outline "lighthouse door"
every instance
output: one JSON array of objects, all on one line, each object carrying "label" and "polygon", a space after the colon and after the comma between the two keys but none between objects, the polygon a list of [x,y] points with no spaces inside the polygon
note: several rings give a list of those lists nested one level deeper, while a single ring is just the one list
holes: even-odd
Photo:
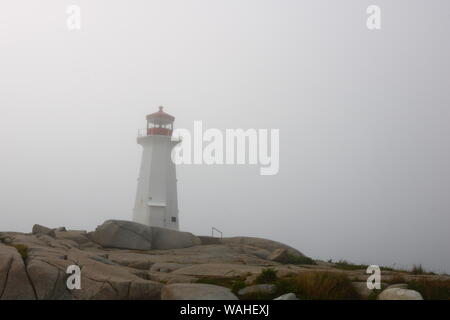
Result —
[{"label": "lighthouse door", "polygon": [[151,226],[164,227],[165,225],[164,219],[165,215],[165,208],[160,206],[149,206],[150,227]]}]

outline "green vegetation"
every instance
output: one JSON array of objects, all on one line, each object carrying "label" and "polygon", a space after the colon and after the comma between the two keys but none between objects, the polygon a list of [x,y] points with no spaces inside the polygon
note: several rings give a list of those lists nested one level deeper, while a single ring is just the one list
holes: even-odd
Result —
[{"label": "green vegetation", "polygon": [[283,289],[284,293],[291,292],[295,293],[299,299],[318,300],[335,300],[358,299],[359,297],[352,284],[350,279],[345,274],[330,272],[304,272],[306,273],[301,273],[291,278],[282,279],[279,284],[279,288]]},{"label": "green vegetation", "polygon": [[387,282],[391,284],[406,284],[407,282],[407,281],[404,276],[396,274],[392,276]]},{"label": "green vegetation", "polygon": [[317,263],[312,259],[308,257],[304,256],[296,256],[289,254],[287,254],[287,256],[285,260],[284,259],[283,264],[305,265],[316,265]]},{"label": "green vegetation", "polygon": [[[336,262],[334,262],[331,260],[327,261],[335,264],[335,268],[348,271],[366,269],[370,266],[366,264],[356,264],[349,262],[345,260],[340,260]],[[385,271],[391,271],[406,272],[408,271],[396,269],[394,267],[380,266],[380,270]]]},{"label": "green vegetation", "polygon": [[24,261],[25,260],[28,258],[28,247],[26,245],[20,244],[11,244],[10,246],[14,247],[18,251]]},{"label": "green vegetation", "polygon": [[360,264],[354,264],[349,262],[345,260],[340,260],[334,263],[336,267],[334,268],[345,270],[352,270],[367,269],[368,267],[368,265]]},{"label": "green vegetation", "polygon": [[245,280],[239,277],[232,278],[222,277],[203,277],[199,279],[198,278],[197,283],[209,284],[226,287],[232,289],[236,282],[242,282]]},{"label": "green vegetation", "polygon": [[[434,279],[427,279],[425,278],[412,280],[408,280],[402,275],[396,274],[387,281],[388,283],[393,284],[401,284],[403,283],[408,285],[408,289],[415,290],[419,292],[425,300],[450,300],[450,280]],[[429,274],[422,269],[424,268],[418,267],[417,270],[410,272],[419,272],[418,275]]]},{"label": "green vegetation", "polygon": [[[423,266],[419,264],[417,265],[413,265],[412,269],[410,271],[397,268],[394,267],[396,266],[390,267],[384,266],[380,266],[380,270],[385,271],[392,271],[412,274],[415,275],[436,275],[436,273],[427,271],[422,267]],[[330,263],[334,263],[334,265],[334,267],[338,269],[350,271],[355,270],[367,269],[369,265],[363,264],[356,264],[349,262],[345,260],[340,260],[336,262],[334,262],[331,259],[327,261]]]},{"label": "green vegetation", "polygon": [[[276,288],[274,292],[266,293],[261,292],[248,294],[238,297],[243,300],[270,300],[287,293],[294,293],[299,299],[306,300],[352,300],[361,299],[354,287],[349,277],[343,272],[315,271],[311,270],[294,275],[283,277],[278,276],[277,270],[271,268],[263,269],[252,284],[273,284]],[[408,280],[407,273],[397,273],[386,279],[386,282],[390,284],[398,284],[403,283],[407,284],[409,289],[419,291],[425,300],[450,300],[450,280],[428,279],[427,278],[412,280]],[[247,286],[245,282],[246,275],[238,277],[205,277],[201,278],[196,282],[221,286],[229,288],[237,296],[239,291]],[[348,270],[364,269],[366,265],[356,265],[346,262],[339,261],[339,266]],[[374,301],[382,290],[374,290],[368,299]],[[427,272],[422,269],[423,273]]]},{"label": "green vegetation", "polygon": [[411,272],[412,274],[417,275],[422,275],[426,273],[424,269],[421,264],[417,265],[413,265]]},{"label": "green vegetation", "polygon": [[236,294],[242,289],[246,287],[246,282],[240,279],[236,279],[232,284],[231,291]]},{"label": "green vegetation", "polygon": [[277,272],[275,269],[271,268],[265,268],[267,269],[263,269],[260,275],[259,274],[255,281],[256,284],[268,284],[273,283],[278,279]]},{"label": "green vegetation", "polygon": [[414,275],[436,275],[436,273],[428,271],[425,270],[421,264],[417,264],[419,265],[413,265],[412,269],[408,272]]},{"label": "green vegetation", "polygon": [[369,295],[368,299],[366,300],[377,300],[379,294],[383,291],[382,289],[378,290],[379,289],[373,289]]},{"label": "green vegetation", "polygon": [[276,286],[276,290],[271,293],[257,293],[249,294],[239,297],[243,300],[269,300],[284,294],[293,292],[299,299],[314,300],[337,300],[360,299],[350,280],[345,274],[333,272],[320,272],[314,271],[301,273],[293,276],[279,278],[273,269],[264,269],[255,281],[255,284],[267,283],[271,283]]},{"label": "green vegetation", "polygon": [[415,280],[408,282],[408,288],[420,292],[425,300],[450,300],[450,280],[439,280],[421,279],[419,280]]}]

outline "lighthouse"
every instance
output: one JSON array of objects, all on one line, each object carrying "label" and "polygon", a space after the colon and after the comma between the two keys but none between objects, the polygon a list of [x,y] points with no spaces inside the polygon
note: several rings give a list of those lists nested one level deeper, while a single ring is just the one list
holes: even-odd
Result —
[{"label": "lighthouse", "polygon": [[163,107],[159,107],[159,111],[146,116],[147,121],[147,125],[146,129],[138,134],[137,143],[143,147],[142,156],[133,215],[133,221],[150,226],[160,227],[177,230],[179,229],[178,206],[177,201],[176,170],[175,165],[171,159],[171,152],[173,148],[180,141],[174,141],[172,137],[174,117],[164,112]]}]

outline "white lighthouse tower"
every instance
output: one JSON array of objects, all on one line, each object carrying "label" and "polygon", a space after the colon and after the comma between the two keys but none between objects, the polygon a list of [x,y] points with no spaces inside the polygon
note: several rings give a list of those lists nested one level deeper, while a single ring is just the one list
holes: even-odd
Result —
[{"label": "white lighthouse tower", "polygon": [[142,224],[178,230],[179,226],[177,198],[176,173],[175,165],[171,159],[171,154],[172,148],[180,141],[173,141],[172,137],[174,117],[164,112],[163,107],[159,107],[159,111],[151,114],[147,116],[147,126],[144,132],[139,134],[137,141],[143,148],[142,159],[139,176],[133,218],[134,221]]}]

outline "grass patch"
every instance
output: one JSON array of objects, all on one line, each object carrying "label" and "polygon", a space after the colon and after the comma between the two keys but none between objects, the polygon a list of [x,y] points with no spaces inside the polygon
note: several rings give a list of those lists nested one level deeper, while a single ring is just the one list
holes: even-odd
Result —
[{"label": "grass patch", "polygon": [[231,291],[236,294],[242,289],[246,287],[247,286],[244,280],[238,279],[232,283]]},{"label": "grass patch", "polygon": [[310,300],[342,300],[359,299],[360,297],[353,286],[351,281],[345,274],[328,272],[304,272],[292,277],[285,278],[277,282],[278,293],[282,294],[291,292],[296,294],[298,298]]},{"label": "grass patch", "polygon": [[407,282],[405,278],[401,275],[396,274],[392,276],[387,282],[391,284],[406,284]]},{"label": "grass patch", "polygon": [[[365,270],[370,266],[366,264],[356,264],[349,262],[345,260],[340,260],[336,262],[331,262],[335,264],[335,268],[348,271],[364,269]],[[407,272],[402,270],[398,270],[392,267],[382,266],[380,266],[380,270],[385,271],[392,271]],[[329,262],[331,261],[333,260],[329,260]]]},{"label": "grass patch", "polygon": [[297,297],[305,299],[335,300],[352,299],[358,299],[359,297],[350,280],[346,275],[342,274],[322,272],[324,273],[316,272],[309,273],[300,274],[294,278],[294,282],[297,288]]},{"label": "grass patch", "polygon": [[352,284],[351,280],[344,273],[325,272],[311,271],[305,272],[292,276],[281,278],[277,277],[276,271],[272,269],[264,269],[255,281],[256,284],[267,283],[271,283],[276,286],[276,290],[271,293],[257,293],[249,294],[239,297],[243,300],[270,300],[287,293],[294,293],[299,299],[310,300],[355,300],[360,298]]},{"label": "grass patch", "polygon": [[368,267],[368,265],[360,264],[354,264],[349,262],[345,260],[340,260],[334,263],[335,267],[335,268],[343,270],[352,270],[367,269]]},{"label": "grass patch", "polygon": [[421,264],[417,265],[413,265],[412,269],[411,269],[410,273],[414,275],[435,275],[437,274],[433,272],[427,271],[423,268]]},{"label": "grass patch", "polygon": [[271,268],[265,268],[267,269],[263,269],[262,271],[255,280],[255,283],[258,284],[268,284],[273,283],[278,280],[277,272],[275,269]]},{"label": "grass patch", "polygon": [[[389,271],[407,273],[415,275],[436,275],[436,273],[428,271],[427,271],[423,268],[421,264],[417,265],[413,265],[413,266],[411,270],[407,270],[396,268],[395,269],[395,265],[392,267],[384,266],[380,266],[380,270],[385,271]],[[340,260],[336,262],[331,261],[333,260],[328,260],[328,262],[333,263],[335,268],[343,270],[348,270],[350,271],[355,270],[366,269],[370,266],[369,265],[363,264],[356,264],[349,262],[345,260]]]},{"label": "grass patch", "polygon": [[408,282],[408,288],[420,292],[425,300],[450,300],[450,280],[439,280],[421,279],[419,280],[415,280]]},{"label": "grass patch", "polygon": [[417,265],[413,265],[412,270],[411,268],[411,273],[415,275],[422,275],[426,273],[424,268],[423,268],[421,264]]},{"label": "grass patch", "polygon": [[[386,282],[393,284],[407,284],[408,289],[418,291],[422,296],[426,300],[450,300],[450,280],[429,279],[423,278],[424,279],[409,280],[405,279],[402,275],[395,275]],[[428,274],[427,272],[419,269],[420,274]]]},{"label": "grass patch", "polygon": [[214,285],[226,287],[231,289],[233,286],[234,282],[239,281],[237,280],[243,281],[243,279],[239,278],[216,277],[215,277],[202,277],[197,280],[197,283],[209,284]]},{"label": "grass patch", "polygon": [[367,299],[368,300],[376,300],[378,299],[378,295],[384,290],[373,289],[369,295]]},{"label": "grass patch", "polygon": [[317,263],[312,259],[308,257],[304,256],[296,256],[289,254],[288,254],[286,258],[283,262],[283,264],[305,265],[317,265]]}]

